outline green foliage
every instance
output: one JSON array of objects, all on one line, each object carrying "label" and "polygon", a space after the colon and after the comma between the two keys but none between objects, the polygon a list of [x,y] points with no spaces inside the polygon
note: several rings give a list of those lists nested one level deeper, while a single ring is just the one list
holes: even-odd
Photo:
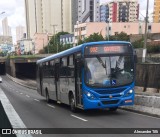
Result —
[{"label": "green foliage", "polygon": [[[109,36],[109,40],[112,41],[130,41],[129,35],[128,35],[124,32],[119,33],[115,34],[117,35]],[[106,40],[108,40],[108,37],[106,37]]]},{"label": "green foliage", "polygon": [[78,46],[79,45],[84,43],[84,41],[80,39],[78,42]]},{"label": "green foliage", "polygon": [[57,49],[58,51],[59,52],[63,51],[63,48],[64,50],[63,46],[60,42],[60,35],[70,34],[67,32],[60,32],[55,35],[53,35],[47,46],[44,48],[44,53],[57,53]]},{"label": "green foliage", "polygon": [[150,53],[160,53],[160,45],[148,45],[147,48],[147,52]]},{"label": "green foliage", "polygon": [[144,39],[143,38],[134,42],[132,42],[133,47],[136,48],[143,48],[144,43]]},{"label": "green foliage", "polygon": [[101,34],[95,33],[93,34],[92,34],[88,37],[83,40],[79,40],[78,44],[82,44],[88,42],[92,42],[101,41],[105,41],[105,40]]}]

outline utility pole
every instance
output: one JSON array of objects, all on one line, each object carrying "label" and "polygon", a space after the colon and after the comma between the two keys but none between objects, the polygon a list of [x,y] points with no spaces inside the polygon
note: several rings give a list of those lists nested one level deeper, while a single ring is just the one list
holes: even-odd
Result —
[{"label": "utility pole", "polygon": [[110,20],[109,18],[107,19],[108,23],[108,27],[107,31],[108,35],[107,33],[108,37],[107,35],[108,39],[109,42],[109,33],[110,29],[109,31],[110,27],[110,24],[109,26]]},{"label": "utility pole", "polygon": [[144,42],[143,53],[142,58],[142,62],[146,62],[145,61],[147,50],[147,38],[148,24],[148,10],[149,4],[149,0],[147,0],[147,6],[146,11],[145,24],[145,29]]},{"label": "utility pole", "polygon": [[[47,45],[48,55],[49,53],[49,49],[50,43],[49,39],[48,32],[49,31],[45,30],[47,37],[48,47]],[[49,41],[49,42],[48,43],[48,41]]]},{"label": "utility pole", "polygon": [[[53,24],[55,25],[50,25],[53,27],[54,35],[54,46],[56,44],[55,39],[55,27],[59,26],[57,25]],[[58,44],[57,46],[57,54],[58,52]]]}]

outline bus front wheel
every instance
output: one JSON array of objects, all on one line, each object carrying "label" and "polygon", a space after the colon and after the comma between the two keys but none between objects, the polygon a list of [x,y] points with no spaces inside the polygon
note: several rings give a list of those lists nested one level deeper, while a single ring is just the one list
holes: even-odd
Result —
[{"label": "bus front wheel", "polygon": [[118,107],[113,107],[115,108],[109,108],[109,112],[110,111],[112,112],[117,111]]},{"label": "bus front wheel", "polygon": [[75,99],[73,95],[74,94],[70,95],[70,108],[72,112],[76,112],[75,101]]}]

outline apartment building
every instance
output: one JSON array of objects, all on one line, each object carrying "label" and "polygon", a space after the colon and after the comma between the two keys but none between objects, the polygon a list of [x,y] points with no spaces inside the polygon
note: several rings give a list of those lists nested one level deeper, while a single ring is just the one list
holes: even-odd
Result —
[{"label": "apartment building", "polygon": [[20,25],[16,27],[16,41],[17,41],[23,38],[24,36],[25,31],[25,27]]},{"label": "apartment building", "polygon": [[81,23],[88,22],[99,22],[99,10],[100,0],[72,0],[72,24],[74,28],[74,25]]},{"label": "apartment building", "polygon": [[153,22],[156,23],[160,22],[160,0],[154,0],[154,7],[153,18]]},{"label": "apartment building", "polygon": [[37,33],[50,33],[55,34],[55,32],[66,31],[71,33],[72,31],[71,5],[71,0],[25,0],[25,8],[26,20],[27,34],[27,38],[33,38],[34,34]]},{"label": "apartment building", "polygon": [[[144,34],[145,32],[145,22],[115,22],[111,23],[99,22],[92,22],[88,23],[84,23],[77,25],[74,26],[75,32],[74,30],[75,42],[76,43],[79,41],[77,40],[83,39],[90,36],[90,35],[94,33],[98,33],[102,35],[104,38],[109,35],[114,35],[118,33],[124,32],[128,34],[128,35],[137,34]],[[148,33],[160,33],[160,30],[156,28],[160,28],[160,23],[149,23],[148,26]]]},{"label": "apartment building", "polygon": [[139,16],[139,7],[138,0],[114,0],[107,3],[103,3],[105,4],[100,5],[100,21],[103,22],[134,22],[138,20]]},{"label": "apartment building", "polygon": [[3,32],[3,36],[11,36],[11,28],[12,27],[8,26],[8,18],[6,16],[2,21],[2,26]]}]

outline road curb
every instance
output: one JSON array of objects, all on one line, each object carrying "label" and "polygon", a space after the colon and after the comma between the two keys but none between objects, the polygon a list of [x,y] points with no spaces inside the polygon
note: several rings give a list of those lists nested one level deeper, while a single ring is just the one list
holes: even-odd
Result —
[{"label": "road curb", "polygon": [[138,112],[144,114],[150,115],[152,116],[159,117],[160,119],[160,96],[150,95],[135,94],[135,101],[134,99],[135,105],[131,106],[123,106],[121,107],[122,109],[131,111]]},{"label": "road curb", "polygon": [[13,77],[8,74],[6,74],[8,78],[9,78],[13,81],[22,86],[26,87],[30,89],[37,90],[37,88],[35,87],[30,86],[26,84],[23,84],[17,81],[17,79]]}]

